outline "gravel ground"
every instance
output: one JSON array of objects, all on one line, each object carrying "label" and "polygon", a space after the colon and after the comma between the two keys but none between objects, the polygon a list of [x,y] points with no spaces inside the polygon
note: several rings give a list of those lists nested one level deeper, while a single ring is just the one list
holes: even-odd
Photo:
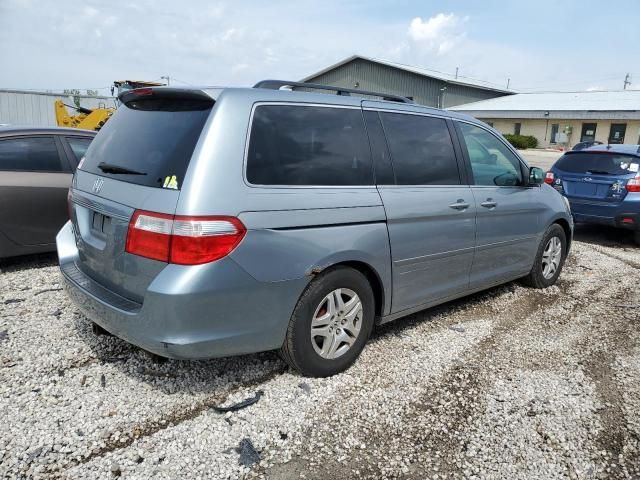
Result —
[{"label": "gravel ground", "polygon": [[[11,261],[0,266],[0,419],[0,478],[273,478],[278,479],[325,478],[640,478],[640,288],[640,250],[621,232],[581,228],[559,284],[546,290],[532,290],[513,283],[379,327],[358,362],[349,371],[328,379],[305,379],[287,369],[274,353],[198,362],[159,361],[115,338],[93,335],[89,324],[63,296],[54,256],[43,256]],[[257,403],[236,412],[220,413],[215,407],[231,405],[257,395]]]}]

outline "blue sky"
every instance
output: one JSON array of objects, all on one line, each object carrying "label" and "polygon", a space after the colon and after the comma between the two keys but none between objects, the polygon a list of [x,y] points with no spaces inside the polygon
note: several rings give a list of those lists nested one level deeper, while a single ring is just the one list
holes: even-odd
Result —
[{"label": "blue sky", "polygon": [[0,57],[4,62],[0,74],[0,88],[49,89],[78,88],[103,88],[103,93],[115,79],[134,78],[153,80],[167,74],[178,84],[249,85],[262,78],[298,79],[355,53],[452,73],[459,67],[460,75],[480,79],[504,87],[509,79],[511,88],[522,91],[557,90],[620,89],[626,72],[632,74],[632,88],[640,88],[640,2],[544,1],[362,1],[226,1],[194,0],[190,1],[142,0],[121,3],[110,0],[0,0]]}]

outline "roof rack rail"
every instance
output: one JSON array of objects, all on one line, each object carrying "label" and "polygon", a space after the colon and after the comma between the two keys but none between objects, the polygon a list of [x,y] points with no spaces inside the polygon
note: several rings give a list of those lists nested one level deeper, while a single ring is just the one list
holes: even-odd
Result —
[{"label": "roof rack rail", "polygon": [[363,90],[339,87],[335,86],[291,81],[277,80],[262,80],[254,85],[253,88],[260,88],[278,90],[286,86],[301,88],[335,91],[337,95],[341,95],[350,96],[351,93],[355,94],[379,97],[386,101],[390,101],[413,104],[415,102],[407,97]]}]

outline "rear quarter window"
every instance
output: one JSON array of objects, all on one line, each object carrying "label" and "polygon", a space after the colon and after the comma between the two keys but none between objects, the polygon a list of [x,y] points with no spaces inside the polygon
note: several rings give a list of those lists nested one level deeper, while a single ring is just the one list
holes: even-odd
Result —
[{"label": "rear quarter window", "polygon": [[65,137],[72,151],[77,163],[84,157],[87,150],[90,144],[91,144],[92,138],[88,137]]},{"label": "rear quarter window", "polygon": [[252,121],[247,160],[247,181],[256,185],[311,186],[332,186],[373,185],[373,177],[371,156],[361,110],[348,108],[288,105],[260,105],[255,108]]}]

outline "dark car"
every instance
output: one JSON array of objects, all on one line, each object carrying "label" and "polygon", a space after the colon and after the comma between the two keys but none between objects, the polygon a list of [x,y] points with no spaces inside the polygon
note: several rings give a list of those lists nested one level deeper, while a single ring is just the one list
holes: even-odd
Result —
[{"label": "dark car", "polygon": [[572,151],[576,151],[583,150],[590,147],[600,145],[604,144],[602,143],[604,142],[596,141],[584,141],[586,142],[581,142],[576,144],[572,149]]},{"label": "dark car", "polygon": [[640,245],[640,145],[597,145],[584,150],[566,152],[547,173],[545,181],[569,199],[573,216],[576,222],[603,224],[635,231],[635,241]]},{"label": "dark car", "polygon": [[0,127],[0,258],[55,250],[55,236],[68,218],[67,195],[73,173],[96,133],[92,131],[62,128],[22,127]]}]

